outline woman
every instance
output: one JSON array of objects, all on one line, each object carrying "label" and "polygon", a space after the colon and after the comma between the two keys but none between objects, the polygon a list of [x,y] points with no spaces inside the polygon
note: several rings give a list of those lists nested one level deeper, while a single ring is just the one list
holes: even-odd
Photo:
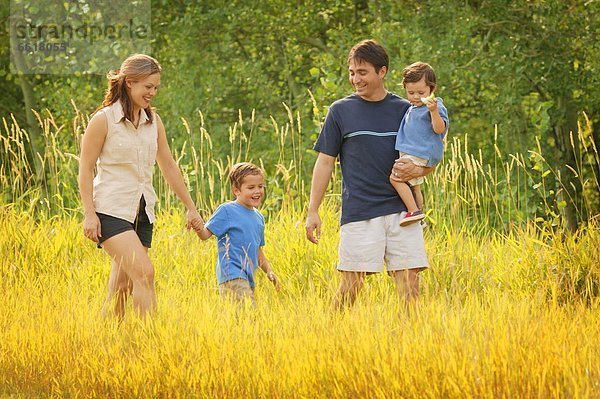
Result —
[{"label": "woman", "polygon": [[[86,237],[95,242],[107,252],[112,259],[107,298],[102,312],[107,315],[114,300],[114,314],[121,319],[124,315],[127,296],[132,295],[134,309],[142,317],[155,308],[154,269],[146,251],[151,247],[156,196],[152,184],[153,166],[156,162],[169,185],[187,208],[187,223],[189,229],[193,221],[203,222],[190,196],[180,171],[170,152],[163,123],[158,115],[152,111],[150,104],[160,85],[161,68],[158,62],[150,56],[138,54],[125,59],[119,70],[108,72],[109,85],[103,103],[91,119],[82,140],[79,174],[79,187],[84,210],[83,230]],[[94,178],[95,167],[98,172]]]}]

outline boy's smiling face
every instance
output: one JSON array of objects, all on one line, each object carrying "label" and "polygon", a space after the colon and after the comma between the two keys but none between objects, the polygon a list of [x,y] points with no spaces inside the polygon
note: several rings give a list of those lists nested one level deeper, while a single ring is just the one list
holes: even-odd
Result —
[{"label": "boy's smiling face", "polygon": [[240,204],[250,209],[259,207],[264,194],[265,187],[264,180],[264,176],[260,173],[255,175],[249,175],[244,178],[239,188],[234,186],[233,188],[233,192],[236,197],[236,201]]}]

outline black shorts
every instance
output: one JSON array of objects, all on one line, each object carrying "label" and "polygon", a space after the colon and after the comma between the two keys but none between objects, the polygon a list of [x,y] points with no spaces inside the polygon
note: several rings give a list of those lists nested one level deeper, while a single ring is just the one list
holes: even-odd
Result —
[{"label": "black shorts", "polygon": [[[129,230],[135,231],[144,247],[149,248],[151,247],[153,232],[153,225],[149,220],[148,216],[145,211],[146,204],[143,195],[140,201],[138,214],[133,223],[123,219],[100,213],[97,213],[101,224],[101,237],[99,237],[99,244],[114,236]],[[97,245],[100,249],[101,245]]]}]

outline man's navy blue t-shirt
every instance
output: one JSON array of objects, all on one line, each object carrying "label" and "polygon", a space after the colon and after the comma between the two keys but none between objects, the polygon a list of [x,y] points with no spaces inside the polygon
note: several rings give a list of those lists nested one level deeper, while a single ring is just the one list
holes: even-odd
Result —
[{"label": "man's navy blue t-shirt", "polygon": [[316,151],[332,156],[339,156],[342,174],[342,207],[341,224],[371,219],[381,216],[405,211],[406,207],[389,181],[391,170],[398,153],[395,149],[396,135],[402,119],[411,103],[392,93],[388,93],[382,101],[367,101],[354,94],[334,102],[329,109],[321,132],[314,147]]}]

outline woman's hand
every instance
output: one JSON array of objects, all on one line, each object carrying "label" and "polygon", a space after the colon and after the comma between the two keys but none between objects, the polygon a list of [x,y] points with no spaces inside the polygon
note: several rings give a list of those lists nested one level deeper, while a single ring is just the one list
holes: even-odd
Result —
[{"label": "woman's hand", "polygon": [[83,223],[83,230],[85,237],[97,243],[99,242],[99,237],[101,237],[101,224],[99,219],[96,213],[90,213],[85,215]]},{"label": "woman's hand", "polygon": [[193,228],[196,232],[197,231],[202,228],[204,224],[204,220],[202,218],[199,214],[197,210],[193,209],[195,210],[188,210],[186,216],[187,221],[186,223],[186,227],[188,231]]}]

